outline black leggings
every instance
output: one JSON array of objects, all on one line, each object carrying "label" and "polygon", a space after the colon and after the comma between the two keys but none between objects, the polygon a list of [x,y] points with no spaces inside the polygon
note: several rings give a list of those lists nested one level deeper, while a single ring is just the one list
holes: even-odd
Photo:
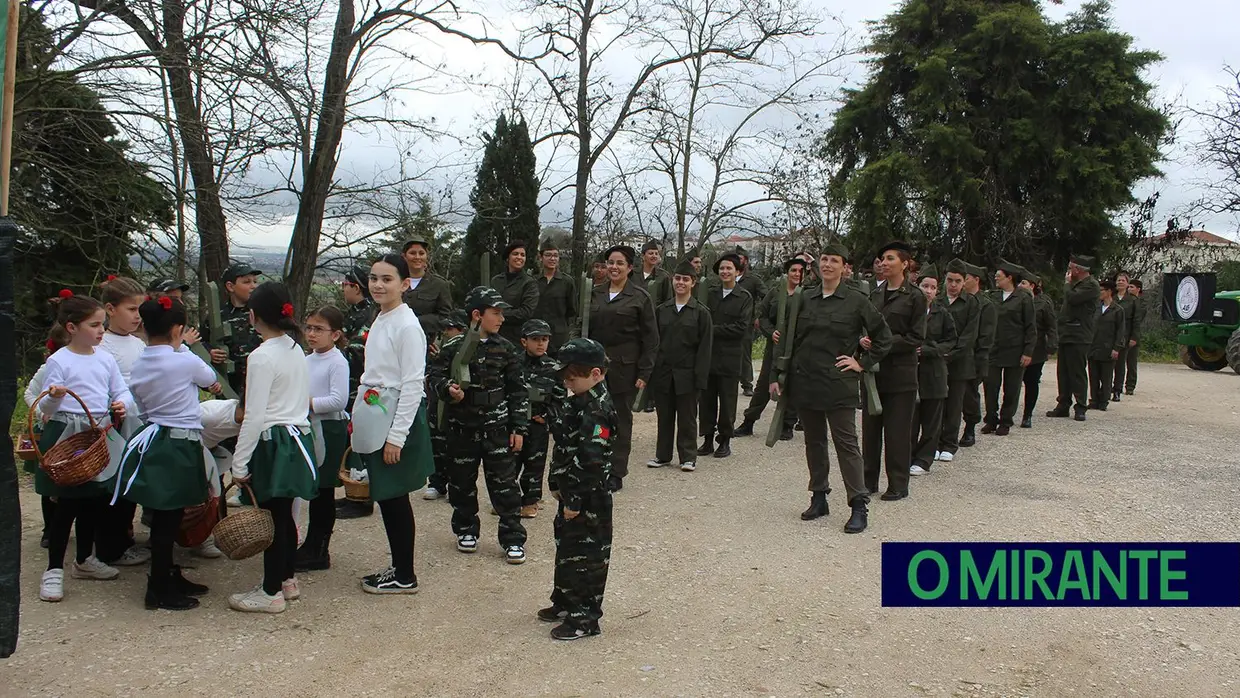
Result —
[{"label": "black leggings", "polygon": [[414,539],[416,526],[408,494],[378,502],[391,551],[391,563],[399,582],[408,583],[417,580],[414,571],[414,554],[415,544]]},{"label": "black leggings", "polygon": [[42,536],[48,537],[52,529],[55,515],[56,503],[50,496],[41,496],[41,507],[43,522],[43,527]]},{"label": "black leggings", "polygon": [[335,493],[334,488],[320,488],[316,497],[309,502],[309,521],[306,539],[308,543],[332,535],[336,518]]},{"label": "black leggings", "polygon": [[56,504],[49,537],[48,560],[48,570],[64,568],[64,560],[71,531],[76,521],[76,561],[80,563],[85,562],[93,553],[96,531],[101,512],[107,505],[108,499],[106,495],[86,498],[71,498],[61,497]]},{"label": "black leggings", "polygon": [[182,523],[184,512],[183,508],[173,510],[151,510],[150,546],[151,550],[150,575],[153,580],[165,578],[171,574],[173,563],[173,547]]},{"label": "black leggings", "polygon": [[260,507],[271,512],[274,524],[274,537],[272,545],[263,552],[264,577],[262,586],[265,593],[271,596],[281,594],[283,582],[295,576],[295,558],[297,543],[297,528],[292,512],[293,498],[277,497],[260,503]]}]

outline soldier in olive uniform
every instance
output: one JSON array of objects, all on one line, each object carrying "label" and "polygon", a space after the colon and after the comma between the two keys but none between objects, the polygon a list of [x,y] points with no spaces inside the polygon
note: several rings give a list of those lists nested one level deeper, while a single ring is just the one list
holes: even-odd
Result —
[{"label": "soldier in olive uniform", "polygon": [[[866,483],[871,492],[877,492],[884,463],[889,487],[880,498],[886,501],[902,500],[909,495],[909,473],[912,459],[910,439],[918,390],[918,350],[923,344],[926,334],[928,302],[923,292],[908,282],[906,272],[912,259],[910,246],[900,240],[888,244],[879,250],[884,283],[871,292],[870,301],[884,318],[892,336],[891,350],[885,356],[876,377],[877,387],[883,410],[881,415],[862,414],[862,441]],[[861,347],[868,350],[871,339],[867,337],[861,339]]]},{"label": "soldier in olive uniform", "polygon": [[958,258],[949,262],[944,280],[944,293],[941,300],[950,314],[958,333],[958,345],[946,356],[948,372],[948,395],[945,403],[943,420],[936,459],[941,462],[952,462],[960,444],[961,424],[966,396],[977,375],[976,354],[982,311],[979,299],[965,290],[968,265]]},{"label": "soldier in olive uniform", "polygon": [[1121,402],[1121,393],[1124,389],[1130,363],[1136,363],[1130,359],[1136,356],[1140,330],[1139,313],[1140,299],[1130,291],[1130,275],[1121,270],[1115,277],[1115,303],[1123,309],[1126,326],[1124,347],[1120,350],[1120,354],[1116,361],[1114,379],[1110,401]]},{"label": "soldier in olive uniform", "polygon": [[532,317],[545,321],[550,325],[552,333],[548,352],[554,356],[560,347],[569,337],[572,331],[578,324],[579,311],[578,307],[580,298],[575,280],[559,271],[560,253],[554,241],[546,240],[540,252],[541,271],[536,280],[536,288],[538,295],[538,302]]},{"label": "soldier in olive uniform", "polygon": [[[744,412],[742,424],[735,430],[735,437],[753,436],[753,427],[770,401],[769,387],[773,363],[780,350],[777,340],[778,329],[779,293],[789,298],[802,284],[806,263],[801,257],[793,257],[784,262],[784,278],[782,282],[773,283],[760,302],[756,313],[759,323],[759,331],[768,339],[757,381],[757,389],[747,408]],[[794,409],[785,412],[780,440],[792,440],[793,428],[797,420]]]},{"label": "soldier in olive uniform", "polygon": [[227,376],[229,384],[236,393],[243,398],[244,394],[247,362],[251,352],[258,348],[262,341],[249,319],[248,301],[257,284],[257,278],[262,272],[252,265],[244,263],[234,263],[226,269],[220,278],[222,298],[220,313],[221,323],[230,327],[230,335],[222,338],[212,338],[210,322],[205,323],[201,330],[202,340],[209,349],[212,363],[220,366],[232,361],[232,369]]},{"label": "soldier in olive uniform", "polygon": [[[1146,313],[1146,299],[1143,294],[1143,282],[1139,279],[1130,279],[1129,294],[1135,297],[1133,313],[1129,318],[1130,332],[1129,349],[1126,356],[1126,368],[1124,384],[1124,393],[1129,396],[1134,395],[1138,377],[1138,372],[1141,329],[1145,321]],[[1118,390],[1119,382],[1114,385]]]},{"label": "soldier in olive uniform", "polygon": [[477,493],[478,466],[480,461],[492,504],[499,516],[499,540],[509,564],[522,564],[525,560],[526,531],[519,516],[521,500],[515,467],[515,453],[520,452],[528,427],[528,388],[525,384],[518,347],[498,334],[508,305],[496,289],[478,286],[467,295],[464,306],[471,323],[478,323],[480,339],[468,363],[471,384],[465,389],[458,384],[451,370],[454,357],[468,345],[466,340],[450,342],[441,348],[432,365],[429,378],[430,387],[445,404],[448,446],[452,461],[449,482],[449,503],[453,506],[452,527],[458,539],[457,549],[465,553],[476,553],[480,528]]},{"label": "soldier in olive uniform", "polygon": [[504,250],[505,271],[492,277],[490,287],[498,291],[510,308],[505,314],[505,325],[500,334],[515,345],[519,343],[522,325],[533,317],[539,303],[539,284],[526,270],[527,247],[525,241],[511,241]]},{"label": "soldier in olive uniform", "polygon": [[643,247],[641,253],[641,267],[633,271],[632,280],[635,285],[648,292],[656,308],[671,297],[672,293],[670,275],[659,266],[662,260],[660,246],[657,241],[649,240]]},{"label": "soldier in olive uniform", "polygon": [[414,312],[427,335],[427,344],[429,348],[442,329],[443,318],[453,309],[450,284],[441,276],[430,271],[429,244],[424,238],[416,238],[406,242],[401,252],[409,267],[410,275],[410,288],[403,294],[403,300]]},{"label": "soldier in olive uniform", "polygon": [[1058,339],[1056,315],[1052,304],[1042,291],[1040,278],[1031,274],[1021,282],[1021,287],[1033,294],[1034,299],[1037,337],[1031,363],[1025,370],[1023,378],[1024,388],[1024,408],[1021,428],[1032,428],[1032,420],[1040,390],[1040,386],[1044,365],[1050,355],[1057,351]]},{"label": "soldier in olive uniform", "polygon": [[706,390],[712,362],[713,330],[710,310],[692,295],[698,273],[687,260],[680,263],[672,277],[673,297],[656,308],[659,348],[651,376],[650,390],[657,409],[657,436],[655,457],[647,463],[650,468],[664,467],[671,464],[674,443],[682,471],[691,472],[695,470],[698,408],[698,393]]},{"label": "soldier in olive uniform", "polygon": [[572,394],[554,428],[556,450],[548,485],[560,505],[553,525],[557,548],[551,606],[538,611],[537,617],[544,622],[561,623],[550,633],[554,639],[568,641],[599,634],[612,541],[612,493],[608,484],[613,448],[619,429],[617,414],[605,383],[608,361],[604,348],[597,342],[587,339],[573,339],[561,348],[560,359],[563,364],[563,383]]},{"label": "soldier in olive uniform", "polygon": [[599,253],[594,259],[592,263],[591,270],[592,286],[597,286],[608,282],[609,274],[608,275],[606,251]]},{"label": "soldier in olive uniform", "polygon": [[[369,330],[378,312],[378,308],[369,295],[369,270],[362,267],[355,267],[346,274],[342,283],[342,292],[347,308],[345,313],[344,334],[348,344],[344,351],[350,369],[349,396],[348,406],[354,404],[365,364],[365,345]],[[364,517],[374,513],[374,501],[357,501],[346,498],[336,499],[337,519],[348,519]]]},{"label": "soldier in olive uniform", "polygon": [[1115,365],[1128,338],[1124,310],[1115,300],[1116,286],[1114,282],[1108,280],[1100,283],[1100,305],[1095,314],[1093,338],[1089,350],[1088,370],[1091,387],[1091,409],[1106,411],[1108,402],[1112,394],[1112,387]]},{"label": "soldier in olive uniform", "polygon": [[612,452],[612,465],[609,482],[614,492],[623,487],[623,478],[627,476],[632,434],[632,404],[637,393],[647,385],[658,353],[659,339],[653,304],[648,294],[631,282],[631,274],[636,254],[632,247],[617,244],[605,252],[608,274],[607,282],[593,287],[589,336],[604,347],[611,363],[606,382],[616,410],[619,431]]},{"label": "soldier in olive uniform", "polygon": [[947,358],[958,349],[959,339],[948,305],[938,300],[938,273],[933,265],[921,269],[922,277],[918,285],[928,301],[926,336],[918,355],[918,390],[919,400],[915,409],[911,442],[913,455],[910,476],[921,476],[929,472],[937,456],[945,405],[949,390]]},{"label": "soldier in olive uniform", "polygon": [[997,317],[997,309],[990,298],[984,291],[986,269],[975,265],[967,265],[968,273],[965,278],[965,291],[979,300],[980,312],[977,341],[975,347],[975,378],[971,381],[965,394],[963,413],[965,425],[964,433],[959,440],[959,446],[970,447],[976,443],[976,425],[982,421],[983,402],[981,388],[989,374],[990,354],[995,340]]},{"label": "soldier in olive uniform", "polygon": [[[747,340],[753,316],[753,299],[736,281],[741,264],[740,258],[733,254],[724,254],[716,262],[714,267],[721,283],[712,287],[707,298],[707,306],[711,314],[713,333],[711,364],[707,387],[700,395],[699,414],[699,428],[703,442],[697,453],[701,456],[712,455],[717,459],[731,456],[730,443],[735,423],[738,385],[741,379],[742,358],[751,355],[752,340]],[[718,435],[717,449],[713,436]]]},{"label": "soldier in olive uniform", "polygon": [[555,419],[555,410],[568,396],[558,374],[559,366],[547,353],[552,331],[549,323],[539,319],[531,319],[522,327],[523,369],[529,389],[530,423],[519,455],[520,471],[518,480],[521,488],[521,518],[535,518],[541,501],[549,441],[548,422]]},{"label": "soldier in olive uniform", "polygon": [[[432,450],[434,461],[434,472],[429,476],[427,486],[422,498],[426,500],[436,500],[447,496],[451,463],[451,458],[448,447],[448,432],[446,423],[441,423],[441,402],[435,390],[427,390],[427,402]],[[442,323],[441,346],[431,354],[435,355],[451,343],[463,342],[463,334],[468,328],[468,320],[463,310],[455,310],[445,316]]]},{"label": "soldier in olive uniform", "polygon": [[1063,302],[1058,317],[1059,350],[1057,363],[1058,397],[1057,407],[1046,414],[1050,418],[1066,418],[1071,414],[1076,421],[1086,421],[1088,382],[1087,370],[1088,352],[1094,336],[1094,324],[1100,300],[1100,285],[1091,274],[1094,258],[1082,255],[1073,255],[1069,264]]},{"label": "soldier in olive uniform", "polygon": [[749,257],[743,248],[737,246],[734,253],[740,260],[739,272],[736,281],[736,285],[747,292],[752,298],[751,313],[746,329],[746,333],[743,341],[748,350],[742,352],[740,369],[741,373],[740,382],[746,397],[752,397],[754,393],[753,388],[754,377],[753,372],[752,349],[754,342],[756,326],[756,308],[758,301],[764,296],[764,287],[761,280],[754,274],[749,262]]},{"label": "soldier in olive uniform", "polygon": [[[1036,343],[1036,313],[1032,295],[1018,286],[1028,272],[1021,267],[1001,259],[995,276],[997,289],[991,293],[991,301],[996,311],[995,341],[990,355],[989,370],[985,384],[986,412],[982,434],[1009,435],[1019,402],[1024,370],[1031,363]],[[1004,395],[1000,406],[1000,389]]]},{"label": "soldier in olive uniform", "polygon": [[[824,247],[819,260],[820,287],[803,292],[796,326],[788,375],[775,375],[769,388],[775,397],[779,396],[781,380],[789,391],[788,403],[795,408],[804,427],[806,456],[809,473],[810,507],[800,515],[803,520],[812,520],[828,514],[829,460],[826,449],[828,424],[852,514],[845,527],[846,533],[860,533],[868,524],[869,490],[865,482],[864,469],[856,431],[856,411],[859,405],[860,379],[863,371],[873,371],[891,350],[893,337],[882,316],[866,297],[843,284],[842,276],[847,250],[837,242]],[[868,337],[868,349],[860,350],[859,338]]]}]

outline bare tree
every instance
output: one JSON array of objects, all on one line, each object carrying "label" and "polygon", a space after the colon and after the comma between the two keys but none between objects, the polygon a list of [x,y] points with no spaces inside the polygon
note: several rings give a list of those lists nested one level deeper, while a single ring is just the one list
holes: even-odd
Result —
[{"label": "bare tree", "polygon": [[1221,99],[1203,109],[1189,109],[1190,113],[1202,122],[1204,132],[1196,147],[1200,163],[1217,171],[1217,176],[1201,182],[1208,193],[1197,203],[1197,210],[1209,214],[1240,214],[1240,71],[1227,66],[1226,71],[1231,83],[1220,87]]}]

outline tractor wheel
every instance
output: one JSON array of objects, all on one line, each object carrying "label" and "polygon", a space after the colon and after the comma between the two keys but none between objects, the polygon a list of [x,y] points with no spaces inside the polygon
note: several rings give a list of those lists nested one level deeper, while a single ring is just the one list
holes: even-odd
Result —
[{"label": "tractor wheel", "polygon": [[1179,345],[1179,356],[1184,365],[1196,370],[1207,371],[1218,371],[1228,366],[1227,350],[1212,351],[1196,346]]},{"label": "tractor wheel", "polygon": [[1229,363],[1231,367],[1236,373],[1240,374],[1240,329],[1236,329],[1232,334],[1228,342],[1226,354]]}]

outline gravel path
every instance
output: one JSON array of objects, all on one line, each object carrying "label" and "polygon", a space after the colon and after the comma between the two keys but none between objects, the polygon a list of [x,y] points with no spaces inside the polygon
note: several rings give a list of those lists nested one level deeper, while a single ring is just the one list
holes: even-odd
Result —
[{"label": "gravel path", "polygon": [[[615,544],[601,637],[556,644],[532,613],[547,602],[554,553],[549,510],[530,523],[529,562],[520,568],[503,564],[492,517],[484,517],[481,551],[472,557],[455,552],[447,503],[415,500],[420,595],[378,598],[360,593],[357,578],[387,563],[379,517],[338,523],[331,571],[302,576],[303,598],[282,615],[257,617],[229,611],[225,594],[251,586],[261,575],[261,560],[199,562],[189,576],[213,586],[201,609],[187,613],[147,612],[140,606],[145,574],[131,567],[115,582],[66,581],[66,599],[57,605],[39,602],[36,589],[46,559],[38,546],[38,498],[24,490],[23,631],[17,655],[0,664],[0,694],[150,695],[585,695],[1110,696],[1240,696],[1240,609],[883,609],[878,595],[881,541],[1235,540],[1240,479],[1236,467],[1240,378],[1228,372],[1207,375],[1178,366],[1142,366],[1140,393],[1083,424],[1044,418],[1002,440],[991,436],[930,476],[914,480],[911,498],[893,503],[874,501],[868,532],[846,537],[843,489],[834,472],[831,516],[808,524],[797,517],[808,501],[801,438],[766,450],[759,437],[738,440],[729,460],[704,459],[696,473],[643,468],[653,449],[654,415],[638,416],[631,477],[617,499]],[[1042,392],[1054,394],[1053,366]]]}]

